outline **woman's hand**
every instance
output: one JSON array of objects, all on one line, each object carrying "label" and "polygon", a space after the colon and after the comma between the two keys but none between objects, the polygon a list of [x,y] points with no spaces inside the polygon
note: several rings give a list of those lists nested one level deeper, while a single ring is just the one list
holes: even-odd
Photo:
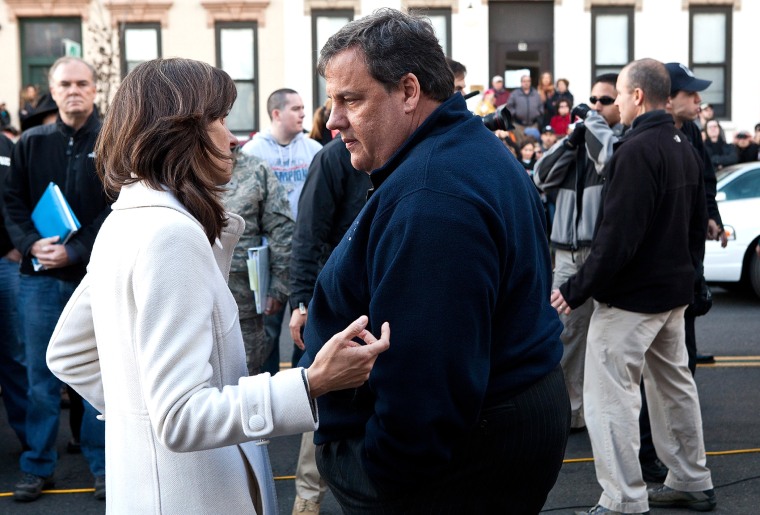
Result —
[{"label": "woman's hand", "polygon": [[[388,322],[383,323],[381,330],[381,338],[377,338],[365,329],[368,322],[368,316],[361,316],[344,330],[331,338],[317,354],[312,365],[308,369],[308,379],[311,398],[315,398],[331,391],[360,387],[367,379],[378,355],[389,348],[390,328]],[[356,337],[364,341],[367,345],[360,345],[351,340]]]}]

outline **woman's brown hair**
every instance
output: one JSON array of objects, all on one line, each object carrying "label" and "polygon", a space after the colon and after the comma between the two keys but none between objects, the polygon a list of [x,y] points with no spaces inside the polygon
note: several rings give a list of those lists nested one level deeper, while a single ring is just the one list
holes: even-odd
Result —
[{"label": "woman's brown hair", "polygon": [[313,122],[309,137],[321,143],[322,141],[323,133],[326,129],[326,125],[330,115],[332,101],[329,97],[323,106],[321,106],[315,110],[313,117]]},{"label": "woman's brown hair", "polygon": [[169,190],[202,225],[211,244],[218,237],[226,223],[225,211],[219,197],[221,189],[212,178],[214,169],[222,173],[222,163],[232,160],[230,153],[218,151],[208,134],[209,123],[227,116],[236,98],[236,87],[227,73],[202,62],[188,59],[173,58],[152,60],[139,65],[123,80],[106,116],[95,147],[97,172],[110,196],[114,198],[123,186],[141,181],[154,190]]}]

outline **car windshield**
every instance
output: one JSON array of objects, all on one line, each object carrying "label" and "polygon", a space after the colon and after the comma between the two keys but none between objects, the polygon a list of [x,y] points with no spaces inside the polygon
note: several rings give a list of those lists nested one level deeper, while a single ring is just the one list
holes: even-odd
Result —
[{"label": "car windshield", "polygon": [[760,166],[745,166],[731,170],[727,169],[727,173],[723,176],[718,188],[722,198],[717,200],[740,200],[756,198],[760,197]]},{"label": "car windshield", "polygon": [[725,178],[737,171],[742,169],[747,166],[744,164],[738,164],[734,165],[728,166],[720,170],[716,171],[716,178],[718,182]]}]

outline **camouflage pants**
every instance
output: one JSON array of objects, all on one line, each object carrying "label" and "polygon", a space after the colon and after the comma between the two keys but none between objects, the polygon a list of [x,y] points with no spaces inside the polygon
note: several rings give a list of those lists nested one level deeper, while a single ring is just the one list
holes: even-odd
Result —
[{"label": "camouflage pants", "polygon": [[254,375],[260,373],[262,364],[271,353],[272,347],[265,334],[263,316],[257,313],[252,291],[251,291],[247,272],[232,272],[229,278],[229,286],[238,306],[242,336],[245,348],[247,366],[249,375]]}]

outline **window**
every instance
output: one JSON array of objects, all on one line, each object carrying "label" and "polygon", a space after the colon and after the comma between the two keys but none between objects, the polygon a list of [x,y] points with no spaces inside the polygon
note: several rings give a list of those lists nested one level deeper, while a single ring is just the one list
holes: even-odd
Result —
[{"label": "window", "polygon": [[704,101],[712,103],[716,118],[730,118],[731,65],[732,55],[731,43],[732,33],[732,27],[731,6],[726,7],[691,7],[690,12],[690,67],[696,76],[703,79],[711,80],[712,84],[708,89],[700,93]]},{"label": "window", "polygon": [[760,197],[760,169],[755,169],[745,173],[739,177],[725,185],[720,191],[724,193],[726,200],[736,200],[756,198]]},{"label": "window", "polygon": [[121,26],[120,48],[121,62],[121,70],[122,78],[134,69],[134,67],[143,62],[161,57],[161,28],[159,23],[126,23]]},{"label": "window", "polygon": [[316,67],[320,52],[322,48],[330,37],[346,24],[353,20],[353,11],[349,10],[312,10],[312,34],[313,66],[315,73],[316,80],[314,81],[313,96],[313,100],[315,108],[323,105],[327,99],[325,79],[316,73]]},{"label": "window", "polygon": [[633,23],[633,7],[612,8],[608,7],[592,8],[592,79],[603,73],[617,73],[632,60],[634,44]]},{"label": "window", "polygon": [[41,92],[46,92],[48,88],[48,69],[54,63],[56,59],[64,55],[64,38],[82,44],[81,18],[21,18],[20,25],[22,79],[23,84],[35,84],[39,86]]},{"label": "window", "polygon": [[420,11],[420,13],[429,18],[437,36],[440,44],[446,56],[451,57],[451,9],[425,9]]},{"label": "window", "polygon": [[227,118],[227,124],[231,132],[246,136],[253,132],[258,130],[258,84],[256,79],[257,73],[257,24],[253,22],[217,22],[216,27],[216,38],[217,66],[227,72],[235,82],[237,89],[237,98]]}]

